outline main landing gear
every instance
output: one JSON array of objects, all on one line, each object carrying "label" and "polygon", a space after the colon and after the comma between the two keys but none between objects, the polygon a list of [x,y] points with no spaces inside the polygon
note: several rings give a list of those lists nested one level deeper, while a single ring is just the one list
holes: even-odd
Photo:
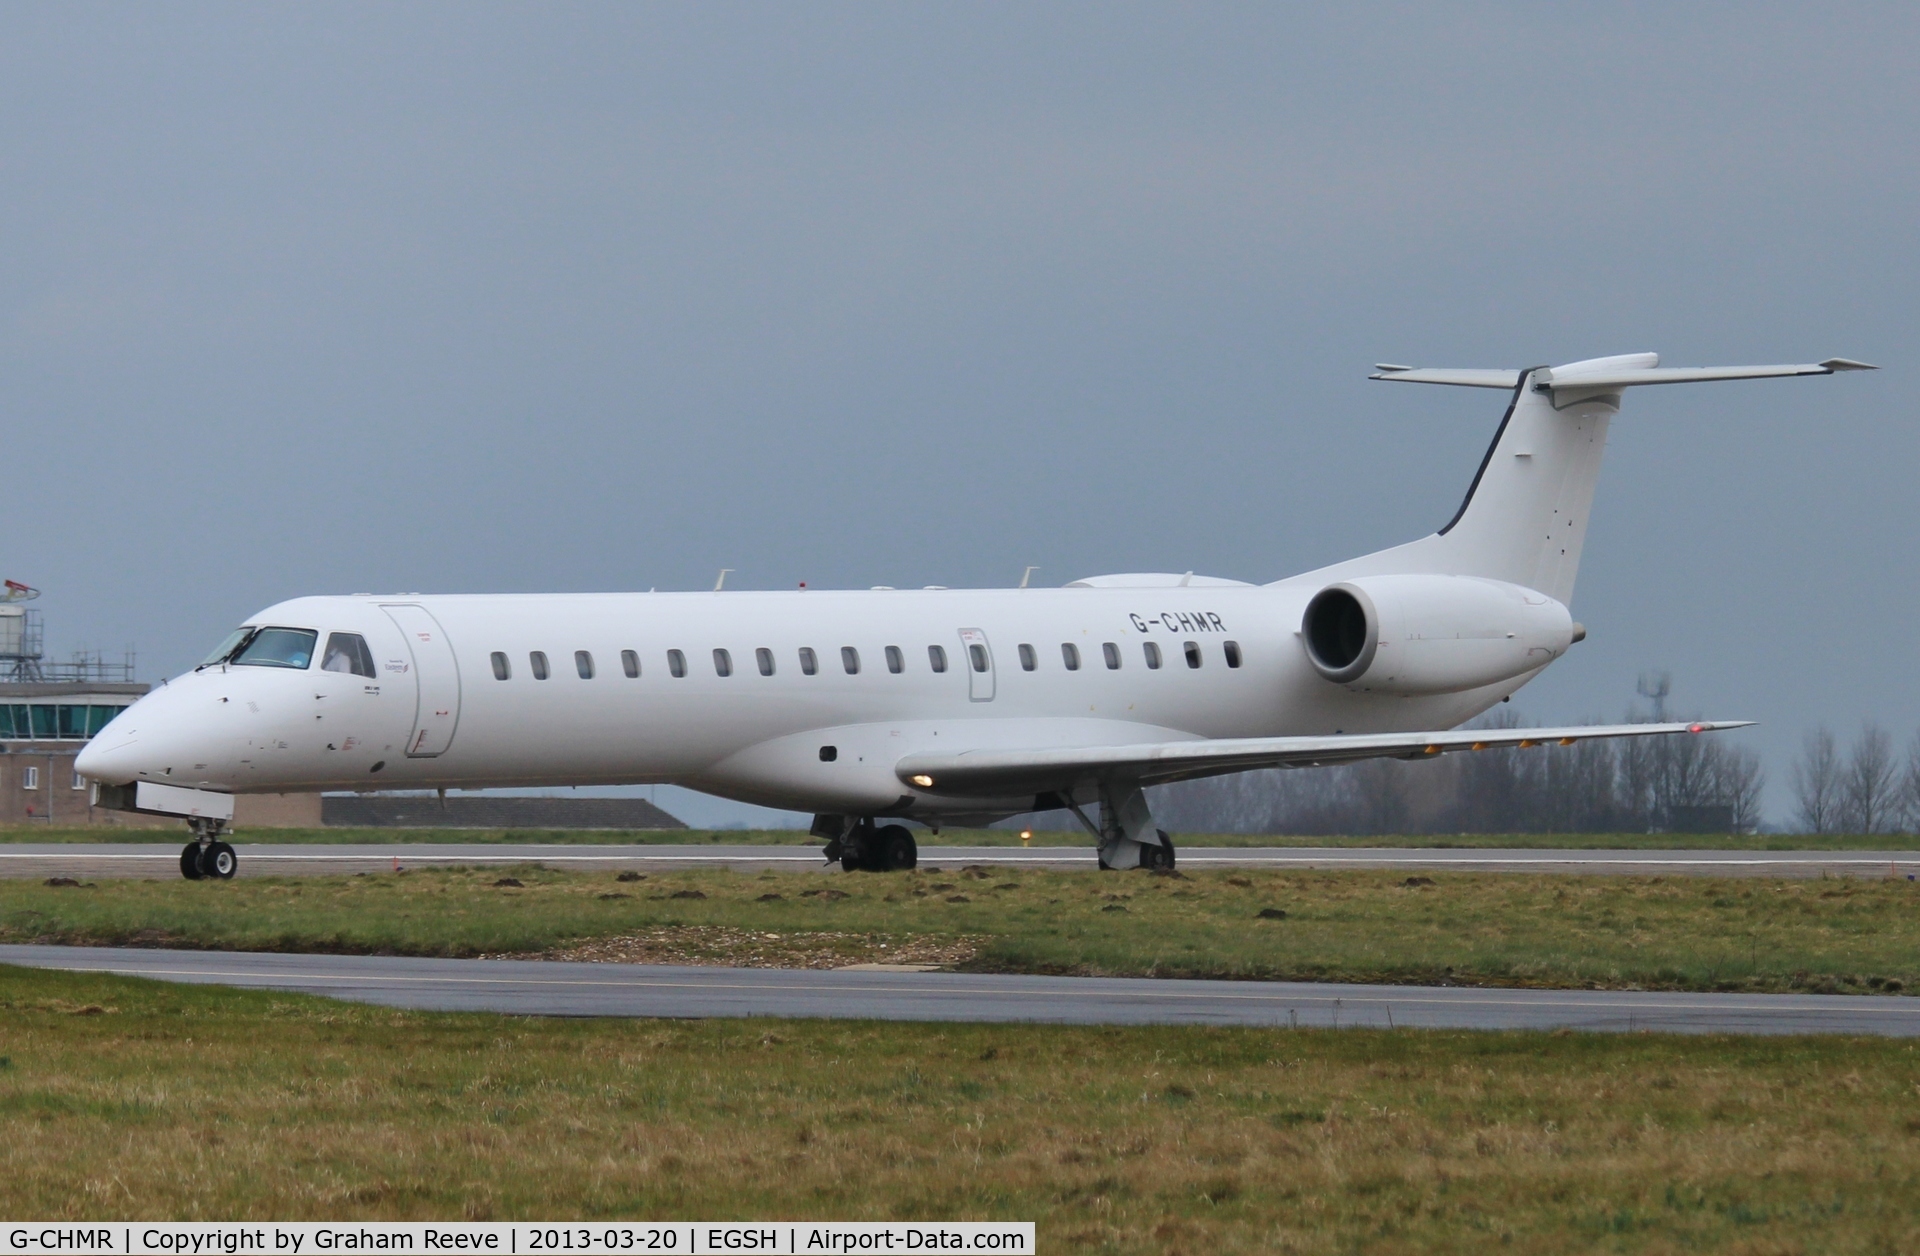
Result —
[{"label": "main landing gear", "polygon": [[225,820],[196,818],[188,818],[188,826],[195,837],[181,850],[180,869],[183,877],[191,880],[210,879],[228,880],[234,876],[237,869],[237,855],[232,846],[220,838],[225,830]]},{"label": "main landing gear", "polygon": [[1154,826],[1143,792],[1137,785],[1103,783],[1099,788],[1100,824],[1094,824],[1077,804],[1069,808],[1098,841],[1099,865],[1102,870],[1141,869],[1172,872],[1176,863],[1176,850],[1170,834]]},{"label": "main landing gear", "polygon": [[[917,844],[911,832],[903,825],[891,824],[877,828],[872,819],[862,818],[849,825],[839,817],[820,817],[815,824],[815,834],[829,837],[824,852],[827,861],[839,861],[844,871],[906,871],[917,867]],[[821,834],[822,821],[834,821],[827,834]]]}]

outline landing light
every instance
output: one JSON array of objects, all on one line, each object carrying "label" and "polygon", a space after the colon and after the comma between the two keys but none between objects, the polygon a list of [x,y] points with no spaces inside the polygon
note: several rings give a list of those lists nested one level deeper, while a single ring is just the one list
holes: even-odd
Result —
[{"label": "landing light", "polygon": [[931,776],[923,774],[917,774],[910,777],[910,782],[914,785],[923,788],[929,788],[933,786],[934,782]]}]

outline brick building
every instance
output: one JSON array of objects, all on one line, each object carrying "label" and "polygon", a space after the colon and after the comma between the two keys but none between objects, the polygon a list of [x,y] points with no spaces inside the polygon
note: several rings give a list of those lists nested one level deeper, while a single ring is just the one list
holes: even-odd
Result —
[{"label": "brick building", "polygon": [[112,813],[92,807],[90,785],[73,771],[74,760],[88,739],[150,688],[146,684],[101,682],[0,683],[0,824],[47,823],[57,826],[111,824],[147,827],[146,821],[157,818]]}]

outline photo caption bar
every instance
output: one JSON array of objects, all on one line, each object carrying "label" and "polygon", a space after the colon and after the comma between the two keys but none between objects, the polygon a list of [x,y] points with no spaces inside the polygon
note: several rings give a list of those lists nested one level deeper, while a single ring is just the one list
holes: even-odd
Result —
[{"label": "photo caption bar", "polygon": [[1034,1222],[788,1222],[710,1223],[329,1222],[103,1223],[7,1223],[0,1256],[249,1256],[311,1256],[315,1253],[400,1253],[410,1256],[462,1253],[471,1256],[618,1256],[653,1253],[705,1256],[715,1253],[875,1253],[972,1252],[1029,1254],[1035,1251]]}]

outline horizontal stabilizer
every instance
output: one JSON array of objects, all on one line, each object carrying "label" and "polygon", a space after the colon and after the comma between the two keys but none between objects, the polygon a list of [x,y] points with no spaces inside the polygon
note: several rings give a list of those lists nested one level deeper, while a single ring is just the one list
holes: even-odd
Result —
[{"label": "horizontal stabilizer", "polygon": [[1823,375],[1844,371],[1879,369],[1873,365],[1844,358],[1831,358],[1816,364],[1799,364],[1693,368],[1660,368],[1657,354],[1641,353],[1577,362],[1558,367],[1540,367],[1527,372],[1512,370],[1439,369],[1403,367],[1379,364],[1369,379],[1511,390],[1519,384],[1522,374],[1528,374],[1532,390],[1556,394],[1609,392],[1632,386]]},{"label": "horizontal stabilizer", "polygon": [[1521,371],[1515,370],[1481,369],[1423,369],[1407,367],[1389,367],[1382,365],[1376,374],[1370,375],[1370,379],[1511,390],[1517,385]]},{"label": "horizontal stabilizer", "polygon": [[1689,723],[1632,724],[1268,738],[1202,739],[1162,743],[911,755],[897,762],[895,770],[902,782],[932,794],[996,796],[1061,791],[1107,779],[1123,779],[1149,785],[1263,768],[1324,766],[1373,758],[1418,759],[1455,751],[1571,743],[1592,739],[1701,733],[1749,726],[1750,721],[1698,721]]}]

